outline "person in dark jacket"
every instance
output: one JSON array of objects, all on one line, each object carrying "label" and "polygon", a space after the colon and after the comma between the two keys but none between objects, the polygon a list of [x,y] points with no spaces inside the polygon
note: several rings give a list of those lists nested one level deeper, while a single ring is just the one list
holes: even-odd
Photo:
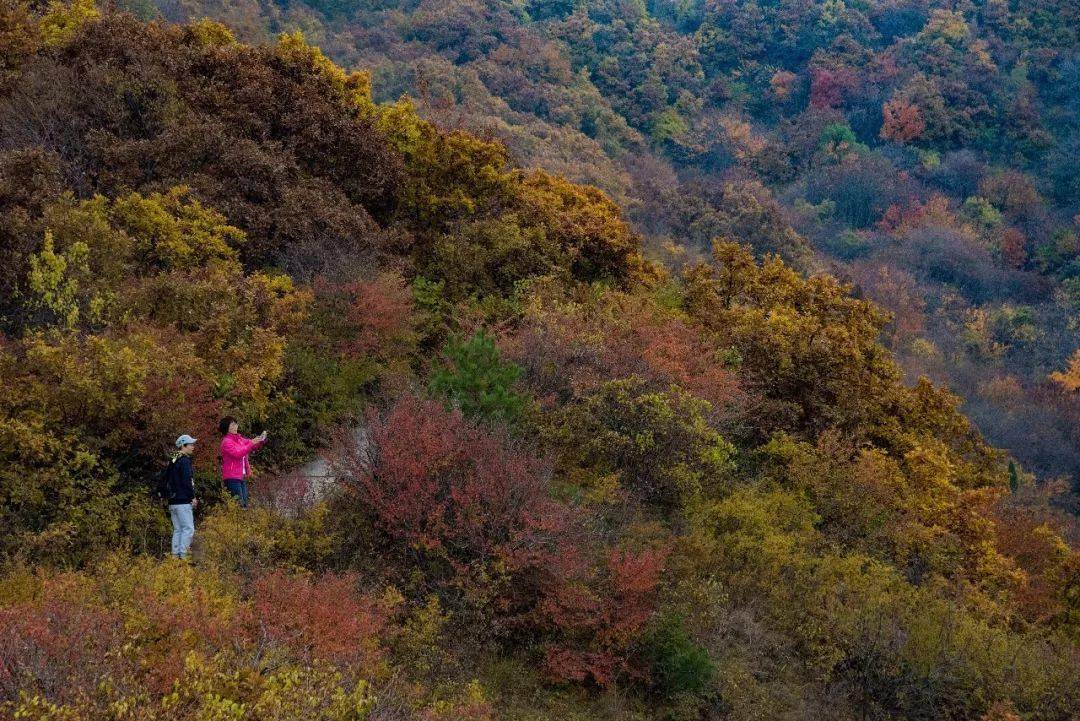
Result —
[{"label": "person in dark jacket", "polygon": [[195,532],[193,510],[198,505],[193,482],[194,473],[192,457],[195,449],[196,439],[184,433],[175,442],[177,452],[173,457],[168,469],[168,505],[173,528],[172,545],[172,554],[179,558],[186,558]]}]

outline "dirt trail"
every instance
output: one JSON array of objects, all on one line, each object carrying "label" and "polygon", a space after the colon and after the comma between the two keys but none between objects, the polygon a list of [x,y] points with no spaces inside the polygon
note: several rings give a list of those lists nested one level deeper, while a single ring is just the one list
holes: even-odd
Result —
[{"label": "dirt trail", "polygon": [[[300,467],[295,472],[306,480],[310,487],[308,500],[313,501],[323,497],[338,480],[338,475],[325,454],[320,453],[316,458]],[[361,453],[366,450],[368,439],[366,428],[359,426],[353,430],[353,438]]]}]

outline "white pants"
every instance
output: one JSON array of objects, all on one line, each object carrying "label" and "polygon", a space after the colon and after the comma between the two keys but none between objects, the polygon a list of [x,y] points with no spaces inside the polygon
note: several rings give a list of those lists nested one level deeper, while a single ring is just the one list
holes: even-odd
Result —
[{"label": "white pants", "polygon": [[181,558],[185,557],[191,544],[194,532],[193,506],[189,503],[169,505],[169,510],[173,528],[172,543],[172,554]]}]

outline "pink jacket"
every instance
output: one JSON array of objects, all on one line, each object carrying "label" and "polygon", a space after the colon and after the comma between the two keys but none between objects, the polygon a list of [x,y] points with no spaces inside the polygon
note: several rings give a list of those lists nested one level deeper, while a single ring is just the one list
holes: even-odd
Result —
[{"label": "pink jacket", "polygon": [[223,480],[244,479],[250,474],[250,467],[248,461],[248,454],[263,445],[266,441],[258,441],[246,438],[237,433],[225,435],[221,442],[220,452],[222,476]]}]

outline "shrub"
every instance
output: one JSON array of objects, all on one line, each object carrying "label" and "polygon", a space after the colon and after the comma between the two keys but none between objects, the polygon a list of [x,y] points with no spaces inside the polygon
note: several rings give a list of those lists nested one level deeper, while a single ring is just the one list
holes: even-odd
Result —
[{"label": "shrub", "polygon": [[383,626],[371,602],[357,594],[355,576],[328,574],[316,577],[290,576],[279,570],[275,570],[254,580],[250,589],[254,613],[264,642],[269,648],[284,647],[288,656],[309,664],[321,660],[347,667],[357,665],[371,670],[380,656],[379,634]]},{"label": "shrub", "polygon": [[576,303],[563,290],[537,283],[526,302],[526,324],[501,340],[508,356],[523,367],[523,382],[547,409],[591,393],[611,378],[637,377],[650,392],[665,392],[674,384],[711,403],[710,419],[728,419],[744,400],[735,371],[725,361],[724,349],[696,329],[686,314],[666,306],[669,298],[662,296],[670,287],[656,293],[629,294],[608,290]]},{"label": "shrub", "polygon": [[575,406],[563,412],[564,424],[555,431],[568,456],[601,473],[617,473],[621,487],[632,497],[670,512],[685,508],[702,498],[718,495],[730,468],[734,449],[708,423],[709,404],[674,386],[663,392],[650,392],[639,378],[607,382]]},{"label": "shrub", "polygon": [[[296,518],[288,518],[278,511],[260,507],[243,509],[234,504],[222,504],[202,520],[197,529],[195,540],[195,552],[200,561],[228,573],[236,573],[250,577],[270,572],[273,568],[319,570],[326,567],[338,540],[328,519],[330,508],[324,504],[316,504]],[[255,486],[257,492],[261,482]]]},{"label": "shrub", "polygon": [[64,577],[44,582],[36,599],[0,608],[0,714],[6,705],[18,702],[22,694],[45,697],[56,703],[76,700],[84,694],[90,693],[105,679],[118,682],[117,674],[126,674],[134,669],[126,667],[124,659],[115,655],[122,642],[124,630],[120,614],[83,599]]},{"label": "shrub", "polygon": [[545,639],[545,667],[558,678],[582,680],[590,678],[605,686],[630,668],[632,643],[651,615],[666,550],[650,546],[641,551],[606,546],[600,538],[586,534],[584,520],[577,509],[548,497],[548,465],[496,432],[468,423],[459,411],[449,411],[436,402],[406,396],[386,412],[369,416],[367,439],[343,447],[336,465],[345,472],[348,496],[367,513],[378,532],[374,546],[398,568],[411,568],[409,584],[426,594],[432,587],[438,591],[445,607],[474,633],[505,639],[530,630]]},{"label": "shrub", "polygon": [[443,589],[460,588],[467,599],[482,606],[491,600],[506,610],[515,608],[514,598],[527,603],[529,582],[522,579],[552,552],[549,524],[559,516],[556,506],[547,497],[548,466],[544,461],[524,451],[498,433],[473,425],[458,411],[446,409],[439,403],[407,395],[384,413],[369,413],[367,434],[359,444],[351,438],[342,445],[336,465],[345,473],[347,490],[382,534],[384,548],[396,548],[422,564],[417,568]]},{"label": "shrub", "polygon": [[692,639],[685,629],[683,617],[671,612],[660,614],[649,626],[641,641],[641,655],[649,666],[651,687],[660,698],[674,700],[685,694],[700,697],[711,688],[716,669],[706,650]]},{"label": "shrub", "polygon": [[538,608],[538,618],[555,636],[545,647],[544,668],[548,674],[559,680],[592,681],[603,687],[612,687],[621,676],[640,677],[644,672],[635,653],[637,642],[655,612],[657,590],[669,549],[658,547],[638,550],[610,548],[601,564],[584,577],[576,578],[569,573],[543,598]]},{"label": "shrub", "polygon": [[513,363],[503,361],[492,337],[481,330],[468,340],[453,337],[445,348],[446,364],[432,373],[431,384],[433,391],[446,397],[459,407],[466,417],[493,422],[513,422],[518,420],[527,400],[513,389],[521,374],[521,369]]},{"label": "shrub", "polygon": [[19,589],[0,604],[0,716],[26,719],[87,721],[118,716],[143,719],[160,712],[184,721],[209,718],[306,719],[353,721],[365,718],[376,702],[365,679],[378,677],[383,657],[380,636],[383,626],[378,605],[357,590],[354,577],[334,575],[290,575],[278,569],[249,582],[219,568],[196,568],[172,558],[163,562],[117,553],[89,571],[8,577]]}]

